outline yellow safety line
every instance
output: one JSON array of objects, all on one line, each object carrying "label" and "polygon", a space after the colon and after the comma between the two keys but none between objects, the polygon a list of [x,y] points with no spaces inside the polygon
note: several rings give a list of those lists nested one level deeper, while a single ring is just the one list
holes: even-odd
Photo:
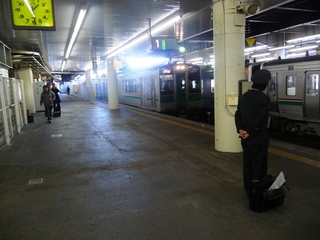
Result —
[{"label": "yellow safety line", "polygon": [[[272,148],[269,148],[269,152],[276,155],[283,157],[300,162],[316,167],[320,167],[320,162],[311,159],[286,152]],[[209,131],[204,129],[200,129],[196,127],[193,127],[189,125],[182,123],[177,122],[159,117],[152,115],[144,113],[127,108],[126,109],[128,110],[144,116],[158,120],[164,122],[183,127],[188,129],[206,134],[212,136],[214,136],[214,132]]]},{"label": "yellow safety line", "polygon": [[198,127],[194,127],[187,124],[177,122],[172,120],[166,119],[152,115],[140,112],[141,111],[137,111],[130,109],[125,108],[128,110],[144,116],[158,120],[169,123],[175,125],[183,127],[188,129],[191,130],[203,133],[209,135],[214,136],[214,132],[211,132],[207,130],[203,129],[199,129]]},{"label": "yellow safety line", "polygon": [[300,156],[279,150],[273,148],[269,148],[269,152],[270,152],[279,156],[281,156],[290,159],[300,162],[316,167],[320,167],[320,162],[318,161],[313,160],[305,157]]}]

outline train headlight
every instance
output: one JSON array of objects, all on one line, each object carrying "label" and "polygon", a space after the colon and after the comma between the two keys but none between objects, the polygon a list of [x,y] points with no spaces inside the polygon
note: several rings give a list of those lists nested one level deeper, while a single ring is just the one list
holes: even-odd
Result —
[{"label": "train headlight", "polygon": [[185,70],[186,68],[186,66],[184,65],[177,65],[176,68],[176,70]]}]

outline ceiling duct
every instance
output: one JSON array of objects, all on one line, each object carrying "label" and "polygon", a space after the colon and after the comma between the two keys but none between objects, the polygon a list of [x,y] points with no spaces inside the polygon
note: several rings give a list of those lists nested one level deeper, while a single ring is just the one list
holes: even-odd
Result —
[{"label": "ceiling duct", "polygon": [[44,76],[52,76],[51,70],[47,67],[47,65],[44,60],[39,53],[35,52],[27,51],[12,51],[11,53],[13,69],[30,68],[32,69],[32,71]]}]

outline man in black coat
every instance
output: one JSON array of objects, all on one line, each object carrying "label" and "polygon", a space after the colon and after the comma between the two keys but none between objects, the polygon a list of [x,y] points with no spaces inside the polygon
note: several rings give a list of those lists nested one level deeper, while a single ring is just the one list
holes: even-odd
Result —
[{"label": "man in black coat", "polygon": [[270,71],[263,69],[257,71],[253,74],[251,79],[253,83],[252,89],[245,93],[239,98],[237,110],[235,114],[235,122],[243,150],[243,175],[244,187],[247,193],[251,192],[252,182],[263,180],[267,173],[269,136],[267,126],[270,102],[270,98],[265,94],[263,92],[266,88],[271,77]]}]

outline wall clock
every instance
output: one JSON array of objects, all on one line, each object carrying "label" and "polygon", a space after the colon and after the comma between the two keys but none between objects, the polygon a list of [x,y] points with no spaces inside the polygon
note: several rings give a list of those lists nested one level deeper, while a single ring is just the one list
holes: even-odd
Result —
[{"label": "wall clock", "polygon": [[53,7],[53,0],[11,0],[12,15],[13,23],[13,29],[37,30],[55,30],[54,10]]}]

